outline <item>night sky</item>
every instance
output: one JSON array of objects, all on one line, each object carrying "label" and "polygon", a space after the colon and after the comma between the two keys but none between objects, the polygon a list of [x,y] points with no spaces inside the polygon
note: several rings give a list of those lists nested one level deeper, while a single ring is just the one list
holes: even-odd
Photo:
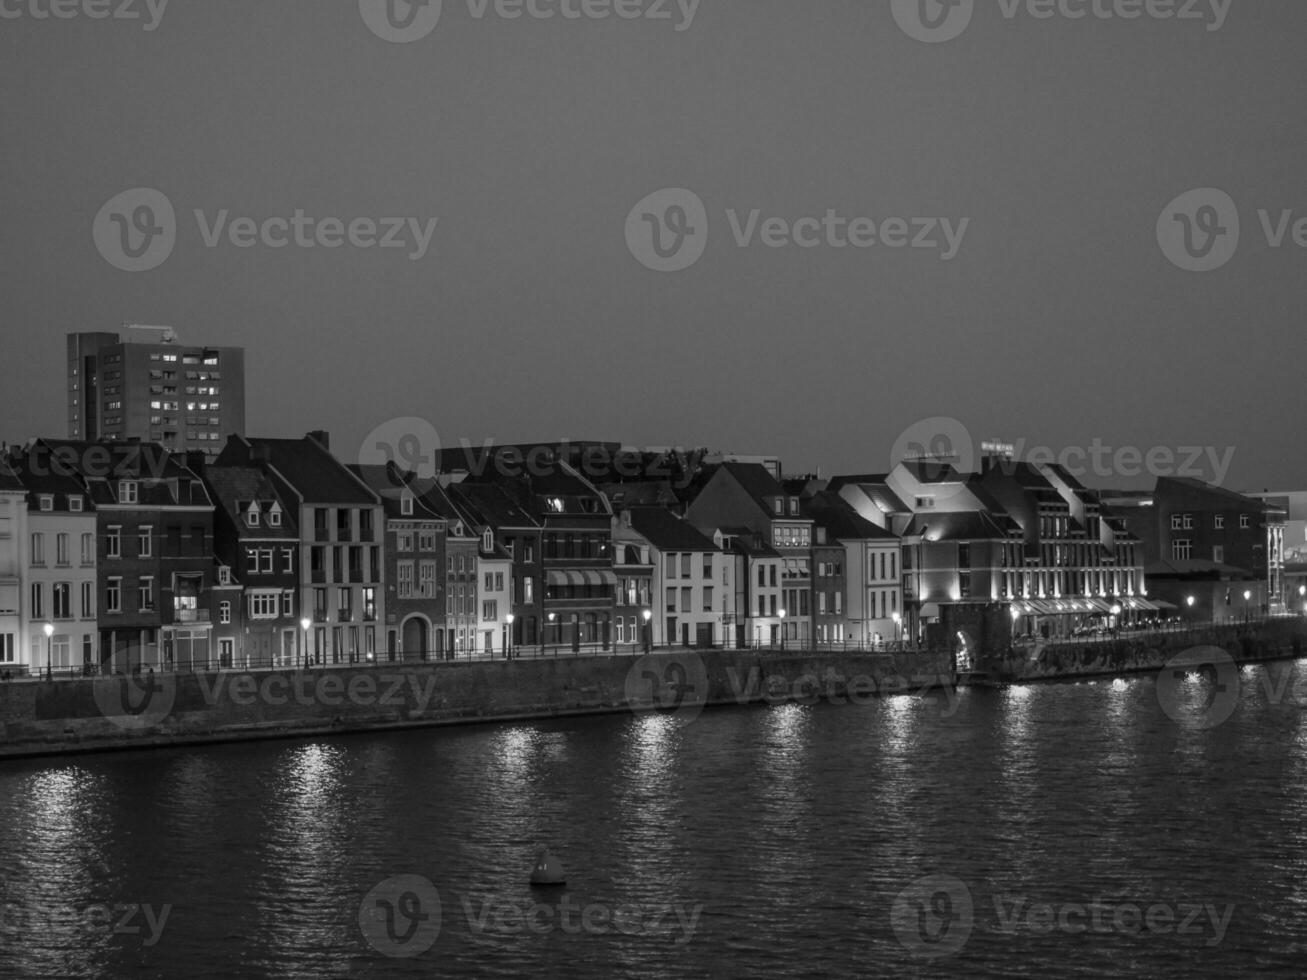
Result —
[{"label": "night sky", "polygon": [[[51,0],[0,0],[2,116],[0,436],[12,442],[64,431],[64,333],[137,323],[174,325],[184,342],[247,346],[247,420],[251,434],[292,436],[323,427],[346,460],[366,434],[392,417],[429,418],[444,444],[577,438],[779,454],[789,470],[884,471],[899,435],[925,418],[953,417],[973,436],[1053,447],[1233,447],[1226,485],[1240,490],[1307,486],[1302,460],[1307,248],[1295,245],[1292,222],[1307,216],[1307,5],[1300,0],[1176,0],[1201,20],[1102,17],[1084,0],[1045,20],[1014,0],[977,0],[971,21],[956,39],[926,44],[899,28],[888,0],[668,0],[665,19],[504,18],[478,0],[445,0],[434,31],[409,43],[389,43],[370,28],[357,0],[171,0],[153,30],[146,0],[126,8],[141,19],[91,19],[77,0],[72,19],[40,19]],[[647,269],[628,248],[625,227],[636,202],[663,188],[689,188],[706,206],[707,246],[698,262],[677,273]],[[1239,248],[1220,269],[1191,273],[1167,259],[1156,229],[1170,202],[1195,187],[1224,190],[1239,209]],[[92,229],[105,203],[133,187],[158,189],[176,209],[176,247],[150,271],[122,272],[99,251]],[[833,213],[847,220],[945,219],[965,231],[952,258],[941,248],[833,247],[822,230],[813,248],[766,246],[762,224]],[[228,218],[405,218],[401,248],[235,246],[226,232],[205,245],[224,209]],[[748,248],[734,238],[756,208],[759,224]],[[439,218],[424,255],[413,239]],[[1282,247],[1270,245],[1259,211],[1265,210]],[[1118,473],[1087,483],[1138,486]]]}]

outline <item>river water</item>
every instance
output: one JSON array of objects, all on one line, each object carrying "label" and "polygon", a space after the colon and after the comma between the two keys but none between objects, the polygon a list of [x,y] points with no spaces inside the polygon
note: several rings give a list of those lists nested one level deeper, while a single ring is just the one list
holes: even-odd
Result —
[{"label": "river water", "polygon": [[[1184,682],[1193,715],[1161,708],[1155,678],[897,697],[866,704],[765,705],[672,715],[637,715],[167,750],[0,764],[0,977],[559,977],[580,978],[904,976],[1215,977],[1307,974],[1307,762],[1306,661],[1244,669],[1232,717],[1204,728],[1210,678]],[[532,890],[526,882],[539,847],[547,843],[568,870],[565,889]]]}]

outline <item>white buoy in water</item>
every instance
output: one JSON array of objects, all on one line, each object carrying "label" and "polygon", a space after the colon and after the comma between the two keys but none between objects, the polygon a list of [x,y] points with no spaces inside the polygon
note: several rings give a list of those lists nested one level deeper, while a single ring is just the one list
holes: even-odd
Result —
[{"label": "white buoy in water", "polygon": [[530,877],[531,886],[560,886],[566,883],[565,874],[562,864],[546,847],[539,854]]}]

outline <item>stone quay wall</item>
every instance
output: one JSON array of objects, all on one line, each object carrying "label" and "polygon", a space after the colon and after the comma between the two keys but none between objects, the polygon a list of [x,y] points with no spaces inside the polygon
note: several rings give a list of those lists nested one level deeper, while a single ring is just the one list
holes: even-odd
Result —
[{"label": "stone quay wall", "polygon": [[641,656],[590,656],[527,660],[377,665],[245,672],[233,671],[105,677],[55,681],[29,680],[0,683],[0,758],[428,726],[654,710],[687,714],[711,705],[849,700],[923,691],[955,683],[950,653],[880,654],[833,651],[676,650]]}]

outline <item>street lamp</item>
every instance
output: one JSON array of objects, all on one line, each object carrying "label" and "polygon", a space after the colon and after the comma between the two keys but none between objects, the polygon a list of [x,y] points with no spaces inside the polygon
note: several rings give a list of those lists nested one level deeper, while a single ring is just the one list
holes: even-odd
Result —
[{"label": "street lamp", "polygon": [[[542,656],[544,652],[545,635],[548,629],[553,629],[557,614],[552,612],[547,615],[548,623],[546,630],[542,630]],[[555,637],[555,642],[558,643],[558,637]]]},{"label": "street lamp", "polygon": [[[896,628],[896,644],[901,644],[901,615],[898,611],[894,611],[891,616]],[[1014,620],[1015,618],[1015,610],[1014,612]]]},{"label": "street lamp", "polygon": [[1249,619],[1248,604],[1252,594],[1250,590],[1245,590],[1243,594],[1244,604],[1244,620],[1246,624]]},{"label": "street lamp", "polygon": [[307,669],[309,665],[309,657],[307,636],[311,625],[311,620],[307,616],[301,618],[300,623],[302,632],[301,637],[302,659],[304,667]]},{"label": "street lamp", "polygon": [[652,611],[646,608],[642,611],[642,615],[644,626],[644,651],[646,655],[651,651],[651,627]]},{"label": "street lamp", "polygon": [[52,636],[54,632],[54,627],[52,623],[48,622],[43,625],[43,631],[47,639],[47,663],[46,680],[52,680]]},{"label": "street lamp", "polygon": [[506,617],[506,621],[507,625],[504,644],[505,654],[505,659],[511,659],[512,627],[515,620],[514,614],[510,612]]},{"label": "street lamp", "polygon": [[786,610],[782,608],[778,610],[780,622],[781,651],[784,652],[785,648],[786,633],[784,620],[786,616]]}]

